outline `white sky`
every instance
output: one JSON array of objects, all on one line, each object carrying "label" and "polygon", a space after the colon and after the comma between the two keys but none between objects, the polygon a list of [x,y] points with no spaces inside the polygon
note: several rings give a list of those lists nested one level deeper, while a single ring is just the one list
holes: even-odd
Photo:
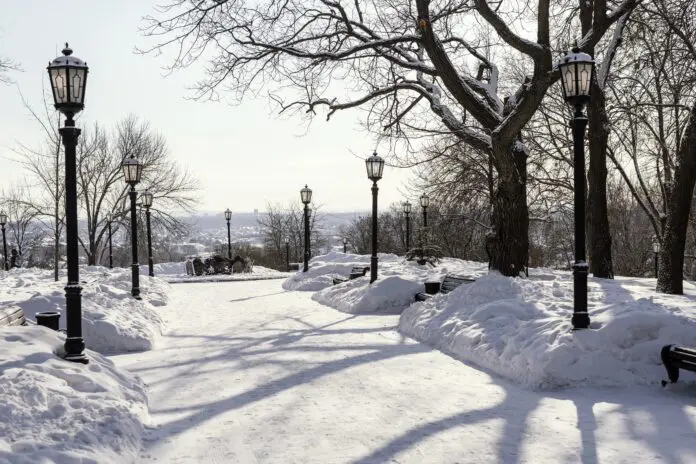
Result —
[{"label": "white sky", "polygon": [[[359,130],[358,119],[363,115],[357,111],[335,114],[327,124],[324,117],[318,117],[305,135],[305,124],[299,117],[280,119],[273,113],[265,97],[234,106],[221,102],[199,102],[187,100],[193,93],[187,89],[201,76],[202,62],[189,70],[165,77],[162,68],[168,61],[162,57],[135,55],[133,51],[136,45],[144,46],[150,43],[138,33],[141,17],[152,13],[156,0],[130,0],[108,1],[68,0],[60,2],[44,0],[0,0],[0,55],[18,61],[24,71],[10,74],[29,102],[37,108],[42,104],[42,81],[47,85],[45,66],[59,54],[67,40],[76,56],[86,61],[90,68],[85,109],[78,124],[83,126],[93,121],[111,125],[131,113],[145,120],[165,136],[173,157],[202,184],[200,211],[222,211],[228,207],[235,211],[265,210],[266,203],[299,201],[299,190],[307,183],[314,191],[314,198],[324,211],[364,211],[370,209],[370,182],[366,177],[364,162],[353,155],[370,156],[374,147],[374,137]],[[8,160],[18,140],[30,145],[41,143],[42,133],[23,106],[16,86],[0,86],[0,186],[24,176],[22,168]],[[380,207],[402,201],[410,171],[386,168],[380,183]]]}]

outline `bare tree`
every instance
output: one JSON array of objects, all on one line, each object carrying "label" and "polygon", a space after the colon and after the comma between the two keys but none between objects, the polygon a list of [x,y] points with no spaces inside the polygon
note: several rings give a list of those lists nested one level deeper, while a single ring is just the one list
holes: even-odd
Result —
[{"label": "bare tree", "polygon": [[139,190],[150,190],[155,195],[152,210],[153,229],[160,224],[168,230],[182,230],[186,226],[177,217],[167,211],[189,211],[196,204],[195,195],[196,188],[189,174],[181,169],[171,160],[165,140],[151,129],[150,124],[130,115],[118,124],[111,135],[95,123],[90,130],[84,130],[78,148],[78,182],[80,205],[86,217],[86,237],[81,237],[81,243],[91,265],[97,264],[103,254],[105,237],[108,232],[107,214],[113,214],[116,219],[125,219],[129,213],[128,193],[129,187],[124,181],[122,166],[124,159],[134,156],[143,164],[143,172]]},{"label": "bare tree", "polygon": [[31,191],[23,200],[37,211],[37,216],[53,231],[53,258],[54,280],[58,281],[59,268],[61,251],[60,240],[64,223],[64,192],[65,184],[61,175],[64,165],[63,148],[58,130],[60,123],[60,115],[48,102],[51,97],[45,92],[40,111],[33,108],[20,92],[24,107],[38,125],[43,135],[43,141],[38,145],[31,145],[20,142],[13,150],[18,157],[17,161],[28,171]]},{"label": "bare tree", "polygon": [[0,194],[0,198],[6,210],[8,217],[7,228],[9,232],[10,243],[12,248],[16,249],[21,259],[25,259],[28,255],[28,250],[34,247],[40,243],[43,237],[43,232],[38,226],[37,218],[40,213],[31,202],[26,200],[29,198],[29,190],[24,184],[15,184]]},{"label": "bare tree", "polygon": [[657,290],[662,292],[681,294],[683,290],[684,256],[696,174],[696,96],[692,93],[696,80],[696,26],[692,19],[696,13],[696,4],[687,0],[657,0],[643,5],[636,11],[636,19],[626,36],[625,46],[632,51],[621,64],[611,88],[615,99],[615,144],[609,147],[610,157],[638,204],[643,209],[652,225],[654,233],[662,242]]},{"label": "bare tree", "polygon": [[[160,9],[160,17],[147,17],[144,32],[160,41],[146,52],[160,51],[171,46],[177,53],[171,67],[187,66],[202,57],[209,57],[208,77],[199,87],[200,95],[212,95],[222,85],[240,99],[249,91],[267,86],[284,94],[275,97],[282,110],[303,109],[312,114],[321,106],[328,107],[328,117],[340,110],[358,107],[368,108],[368,125],[396,137],[415,132],[450,133],[473,148],[490,155],[497,174],[493,203],[491,246],[493,267],[506,275],[518,275],[527,263],[528,246],[527,171],[527,150],[520,135],[556,78],[552,54],[552,25],[558,21],[549,1],[517,2],[518,10],[504,3],[482,0],[441,1],[417,0],[398,2],[387,0],[344,2],[329,0],[265,0],[253,5],[236,0],[172,0]],[[480,52],[478,39],[467,25],[478,20],[486,24],[505,47],[523,59],[529,73],[522,82],[502,82],[499,65]],[[592,5],[592,25],[579,42],[580,49],[591,50],[610,27],[639,1],[625,0],[609,8],[606,0],[595,0]],[[345,101],[332,97],[338,79],[349,82],[349,97]],[[536,23],[536,40],[521,35],[522,24],[531,20]],[[471,60],[487,71],[488,77],[467,71]],[[282,98],[293,90],[299,98]],[[570,20],[572,10],[559,21]],[[499,92],[508,93],[501,99]]]}]

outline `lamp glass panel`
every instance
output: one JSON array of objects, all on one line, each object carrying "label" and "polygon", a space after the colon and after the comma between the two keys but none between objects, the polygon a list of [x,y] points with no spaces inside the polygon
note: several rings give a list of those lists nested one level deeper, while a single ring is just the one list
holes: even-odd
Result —
[{"label": "lamp glass panel", "polygon": [[591,77],[592,67],[591,63],[578,63],[579,73],[579,85],[578,94],[586,96],[590,94],[590,81]]},{"label": "lamp glass panel", "polygon": [[82,104],[84,97],[85,68],[69,68],[68,71],[69,80],[68,83],[70,87],[70,103],[75,103]]},{"label": "lamp glass panel", "polygon": [[59,104],[67,102],[68,97],[67,93],[67,89],[68,81],[65,68],[51,68],[50,73],[51,83],[53,91],[55,103]]},{"label": "lamp glass panel", "polygon": [[7,220],[7,215],[3,212],[4,213],[0,213],[0,224],[6,224]]},{"label": "lamp glass panel", "polygon": [[563,83],[565,91],[567,97],[575,96],[574,82],[575,84],[575,77],[573,71],[574,65],[565,65],[563,72]]}]

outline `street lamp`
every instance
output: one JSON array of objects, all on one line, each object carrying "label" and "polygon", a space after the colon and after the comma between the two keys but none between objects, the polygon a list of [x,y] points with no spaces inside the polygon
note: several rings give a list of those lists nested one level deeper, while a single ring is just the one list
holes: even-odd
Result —
[{"label": "street lamp", "polygon": [[153,195],[150,191],[146,191],[141,194],[142,204],[145,208],[146,212],[147,236],[148,250],[148,262],[149,276],[154,278],[154,270],[152,253],[151,230],[151,217],[150,208],[153,202]]},{"label": "street lamp", "polygon": [[347,251],[347,245],[348,241],[346,237],[343,237],[342,241],[343,245],[343,249],[344,255]]},{"label": "street lamp", "polygon": [[230,226],[230,222],[232,215],[232,211],[228,208],[227,208],[224,213],[225,218],[227,222],[227,226],[228,244],[227,248],[228,254],[228,259],[231,259],[231,241]]},{"label": "street lamp", "polygon": [[286,249],[286,271],[290,271],[289,252],[289,238],[286,237],[284,240],[285,245]]},{"label": "street lamp", "polygon": [[79,277],[77,181],[76,164],[76,146],[81,130],[75,127],[74,116],[84,108],[84,101],[88,68],[87,64],[73,55],[67,43],[60,56],[50,62],[47,68],[55,107],[66,117],[64,127],[59,130],[65,150],[65,211],[66,245],[68,280],[65,288],[66,302],[66,323],[65,360],[87,364],[88,360],[84,353],[85,344],[82,336],[81,289]]},{"label": "street lamp", "polygon": [[[424,242],[426,237],[428,224],[427,219],[427,209],[429,205],[430,200],[427,194],[425,192],[419,197],[421,208],[422,206],[423,225],[421,237],[421,241]],[[421,247],[423,247],[423,243],[421,243]]]},{"label": "street lamp", "polygon": [[371,268],[371,276],[370,283],[374,282],[377,278],[377,267],[378,263],[377,250],[377,242],[378,198],[378,188],[377,183],[382,177],[384,166],[384,160],[374,152],[373,155],[365,160],[368,179],[373,180],[372,193],[372,245]]},{"label": "street lamp", "polygon": [[660,242],[655,237],[653,243],[654,261],[655,277],[657,278],[658,275],[659,263]]},{"label": "street lamp", "polygon": [[301,200],[304,205],[304,224],[305,228],[304,233],[304,265],[303,272],[308,272],[308,263],[310,256],[310,239],[309,216],[309,204],[312,198],[312,191],[306,184],[305,187],[300,191],[301,195]]},{"label": "street lamp", "polygon": [[136,299],[141,299],[139,285],[139,272],[137,230],[137,214],[136,210],[137,194],[135,187],[140,181],[143,165],[134,157],[132,156],[123,162],[123,167],[125,182],[129,184],[131,188],[129,194],[130,198],[131,220],[131,236],[132,258],[132,296]]},{"label": "street lamp", "polygon": [[403,212],[405,216],[406,228],[406,251],[410,250],[410,219],[411,207],[412,207],[410,202],[407,201],[403,203]]},{"label": "street lamp", "polygon": [[581,52],[576,45],[569,54],[564,57],[559,65],[563,95],[567,103],[574,108],[574,117],[572,122],[574,145],[574,183],[575,261],[573,267],[574,297],[574,310],[572,318],[573,330],[589,328],[590,322],[587,307],[587,288],[588,266],[585,255],[585,171],[584,136],[588,120],[583,110],[590,98],[591,83],[594,66],[594,62],[589,54]]},{"label": "street lamp", "polygon": [[0,212],[0,227],[2,231],[3,247],[3,254],[4,260],[3,269],[7,271],[9,268],[7,257],[6,231],[5,226],[7,222],[7,216],[5,212]]},{"label": "street lamp", "polygon": [[113,216],[114,215],[110,214],[107,216],[108,226],[108,231],[109,237],[108,235],[109,245],[109,268],[113,270],[113,259],[112,238],[112,226]]}]

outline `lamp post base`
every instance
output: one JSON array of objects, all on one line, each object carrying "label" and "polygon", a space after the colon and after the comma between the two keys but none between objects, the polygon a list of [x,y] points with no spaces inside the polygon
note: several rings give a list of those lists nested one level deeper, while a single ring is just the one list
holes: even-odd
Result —
[{"label": "lamp post base", "polygon": [[588,276],[589,267],[587,263],[583,261],[578,261],[573,266],[574,294],[574,312],[571,320],[574,330],[588,329],[590,326],[590,320],[587,308]]},{"label": "lamp post base", "polygon": [[371,278],[370,283],[372,283],[377,280],[378,261],[378,257],[372,255],[371,260]]},{"label": "lamp post base", "polygon": [[84,341],[82,337],[68,337],[66,340],[64,345],[66,352],[64,359],[71,362],[76,362],[84,364],[88,364],[89,360],[84,353],[85,345]]},{"label": "lamp post base", "polygon": [[143,299],[140,297],[139,280],[139,267],[140,267],[138,263],[133,263],[132,266],[132,288],[131,293],[134,298],[138,300]]}]

